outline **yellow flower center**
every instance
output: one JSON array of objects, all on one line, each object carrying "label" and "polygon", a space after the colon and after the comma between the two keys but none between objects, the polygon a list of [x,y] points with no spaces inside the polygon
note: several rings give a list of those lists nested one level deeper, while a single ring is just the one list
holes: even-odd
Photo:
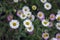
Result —
[{"label": "yellow flower center", "polygon": [[47,24],[49,22],[45,21],[44,24]]},{"label": "yellow flower center", "polygon": [[30,30],[33,28],[31,27],[27,28]]},{"label": "yellow flower center", "polygon": [[60,36],[56,37],[59,38],[60,38]]},{"label": "yellow flower center", "polygon": [[57,20],[60,20],[60,17],[58,17]]},{"label": "yellow flower center", "polygon": [[46,5],[47,9],[49,6],[50,5]]},{"label": "yellow flower center", "polygon": [[29,13],[26,15],[31,15]]},{"label": "yellow flower center", "polygon": [[13,26],[16,26],[16,23],[14,21]]},{"label": "yellow flower center", "polygon": [[27,22],[26,21],[26,25],[29,25],[31,23]]},{"label": "yellow flower center", "polygon": [[22,16],[25,17],[24,13]]},{"label": "yellow flower center", "polygon": [[45,0],[43,0],[43,1],[44,1]]},{"label": "yellow flower center", "polygon": [[24,10],[27,11],[27,9]]},{"label": "yellow flower center", "polygon": [[20,11],[19,14],[22,14]]},{"label": "yellow flower center", "polygon": [[54,18],[54,16],[50,16],[50,18]]},{"label": "yellow flower center", "polygon": [[44,37],[48,37],[48,34],[44,34]]},{"label": "yellow flower center", "polygon": [[40,13],[39,16],[40,17],[43,15]]},{"label": "yellow flower center", "polygon": [[31,20],[32,18],[33,17],[28,18]]},{"label": "yellow flower center", "polygon": [[57,26],[60,27],[60,24]]}]

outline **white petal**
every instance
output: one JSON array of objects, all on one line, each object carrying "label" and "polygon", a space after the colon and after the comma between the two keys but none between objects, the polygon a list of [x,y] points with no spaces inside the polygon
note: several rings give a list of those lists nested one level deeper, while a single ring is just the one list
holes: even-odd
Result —
[{"label": "white petal", "polygon": [[51,40],[58,40],[56,38],[52,38]]},{"label": "white petal", "polygon": [[59,28],[60,23],[56,23],[56,27],[59,31],[60,30],[60,26]]},{"label": "white petal", "polygon": [[18,2],[18,0],[13,0],[14,2]]},{"label": "white petal", "polygon": [[39,0],[43,3],[46,3],[48,1],[46,0]]}]

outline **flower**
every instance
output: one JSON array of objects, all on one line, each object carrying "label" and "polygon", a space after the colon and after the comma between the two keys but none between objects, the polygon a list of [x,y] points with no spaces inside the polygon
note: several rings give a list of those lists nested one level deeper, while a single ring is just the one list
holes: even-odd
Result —
[{"label": "flower", "polygon": [[59,31],[60,29],[60,23],[56,23],[56,27]]},{"label": "flower", "polygon": [[49,38],[49,33],[45,32],[47,33],[43,33],[42,35],[42,39],[43,38],[46,40]]},{"label": "flower", "polygon": [[36,16],[32,15],[28,18],[32,21],[34,21],[35,17]]},{"label": "flower", "polygon": [[46,0],[39,0],[43,3],[46,3],[48,1]]},{"label": "flower", "polygon": [[57,33],[56,36],[57,40],[60,40],[60,33]]},{"label": "flower", "polygon": [[50,20],[53,21],[55,20],[55,15],[54,14],[50,14]]},{"label": "flower", "polygon": [[16,3],[19,1],[17,0],[12,0]]},{"label": "flower", "polygon": [[30,27],[32,24],[31,20],[27,19],[23,21],[23,25],[26,27]]},{"label": "flower", "polygon": [[20,17],[22,19],[26,19],[27,17],[27,15],[25,14],[21,14]]},{"label": "flower", "polygon": [[44,26],[48,26],[49,25],[49,21],[44,19],[43,21],[42,19],[42,25]]},{"label": "flower", "polygon": [[27,17],[30,17],[32,14],[30,11],[28,12],[23,13],[27,15]]},{"label": "flower", "polygon": [[31,26],[26,28],[27,31],[29,32],[33,32],[34,28],[34,26],[32,24]]},{"label": "flower", "polygon": [[56,20],[59,21],[60,21],[60,14],[57,14],[56,16]]},{"label": "flower", "polygon": [[52,7],[53,6],[49,3],[47,1],[44,5],[44,7],[46,10],[50,10]]},{"label": "flower", "polygon": [[58,40],[55,38],[51,38],[51,40]]},{"label": "flower", "polygon": [[39,11],[37,14],[37,17],[41,20],[43,20],[45,17],[43,12]]},{"label": "flower", "polygon": [[14,29],[17,29],[19,26],[19,21],[17,20],[11,20],[9,23],[10,27]]},{"label": "flower", "polygon": [[52,27],[53,25],[53,23],[51,22],[49,22],[49,27]]},{"label": "flower", "polygon": [[24,6],[22,9],[23,12],[26,13],[24,12],[29,12],[30,10],[28,6]]},{"label": "flower", "polygon": [[37,8],[36,4],[35,6],[34,4],[32,7],[32,10],[36,10]]},{"label": "flower", "polygon": [[13,19],[13,15],[11,14],[7,16],[7,20],[10,21]]},{"label": "flower", "polygon": [[21,17],[19,16],[24,13],[21,11],[23,10],[18,10],[17,12],[17,16]]}]

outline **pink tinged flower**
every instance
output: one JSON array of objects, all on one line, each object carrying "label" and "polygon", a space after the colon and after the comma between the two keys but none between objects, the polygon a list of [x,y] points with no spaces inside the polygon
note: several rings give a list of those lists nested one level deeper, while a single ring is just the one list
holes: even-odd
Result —
[{"label": "pink tinged flower", "polygon": [[17,12],[17,16],[21,17],[19,16],[24,13],[21,11],[23,10],[18,10]]},{"label": "pink tinged flower", "polygon": [[56,36],[57,40],[60,40],[60,33],[56,34]]},{"label": "pink tinged flower", "polygon": [[13,15],[11,14],[7,16],[7,20],[10,21],[13,19]]},{"label": "pink tinged flower", "polygon": [[50,22],[48,27],[52,27],[54,25],[52,24],[54,23]]},{"label": "pink tinged flower", "polygon": [[37,13],[37,17],[41,20],[43,20],[45,17],[44,13],[40,11]]},{"label": "pink tinged flower", "polygon": [[44,38],[46,40],[49,38],[49,33],[46,32],[42,34],[42,38]]},{"label": "pink tinged flower", "polygon": [[55,20],[55,15],[54,14],[50,14],[50,20],[53,21]]}]

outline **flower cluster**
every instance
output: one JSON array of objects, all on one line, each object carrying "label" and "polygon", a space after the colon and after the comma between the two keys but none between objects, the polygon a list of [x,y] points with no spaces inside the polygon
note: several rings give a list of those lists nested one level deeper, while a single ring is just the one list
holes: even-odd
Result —
[{"label": "flower cluster", "polygon": [[52,7],[52,5],[48,2],[46,1],[48,0],[40,0],[43,4],[44,2],[44,7],[46,10],[50,10]]},{"label": "flower cluster", "polygon": [[[33,15],[29,7],[27,6],[23,6],[22,9],[18,10],[17,10],[16,14],[22,21],[23,19],[23,25],[28,33],[31,34],[33,34],[34,30],[34,26],[33,22],[35,19],[35,15]],[[59,9],[56,16],[54,13],[52,13],[50,14],[48,20],[45,16],[45,13],[41,11],[38,11],[36,17],[37,15],[37,17],[41,22],[41,24],[45,27],[49,27],[50,28],[54,26],[52,25],[55,25],[58,30],[60,30],[60,11]],[[20,24],[19,26],[20,22],[18,20],[14,19],[13,20],[14,16],[11,14],[10,13],[7,17],[7,20],[8,18],[10,28],[15,29],[19,28]],[[43,4],[44,2],[44,7],[46,10],[50,10],[52,7],[52,5],[48,2],[46,1],[48,0],[40,0]],[[48,32],[44,32],[43,34],[42,32],[42,38],[46,40],[48,40],[48,39],[50,36]],[[56,37],[51,38],[51,40],[60,40],[60,33],[58,33],[57,32]],[[32,8],[32,10],[37,10],[37,6],[35,5],[33,5]],[[58,22],[56,24],[53,24],[54,20],[57,20]],[[14,0],[14,2],[18,2],[18,0]]]}]

